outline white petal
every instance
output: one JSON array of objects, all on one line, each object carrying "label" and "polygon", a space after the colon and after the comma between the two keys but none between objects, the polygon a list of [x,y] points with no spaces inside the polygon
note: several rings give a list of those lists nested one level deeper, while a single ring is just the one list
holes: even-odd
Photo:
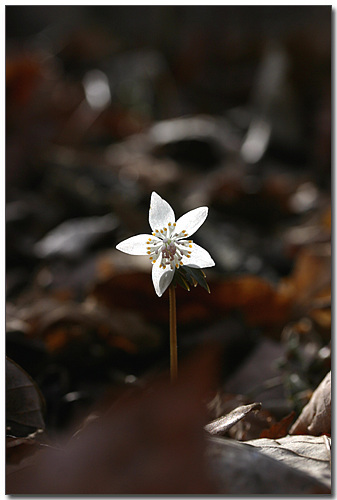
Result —
[{"label": "white petal", "polygon": [[174,275],[174,270],[170,269],[164,269],[159,267],[160,264],[159,259],[152,267],[152,278],[154,287],[157,294],[160,298],[171,283]]},{"label": "white petal", "polygon": [[157,229],[159,230],[166,227],[169,222],[174,223],[175,221],[175,215],[172,207],[155,192],[152,192],[150,204],[149,217],[149,223],[152,230],[154,231]]},{"label": "white petal", "polygon": [[184,256],[182,260],[183,265],[186,265],[191,267],[202,268],[212,267],[216,265],[209,253],[205,249],[194,243],[193,242],[191,254],[190,258]]},{"label": "white petal", "polygon": [[183,230],[187,231],[187,237],[195,233],[204,222],[208,214],[208,207],[199,207],[188,212],[178,219],[175,229],[175,233],[178,234]]},{"label": "white petal", "polygon": [[116,246],[117,249],[123,252],[133,255],[147,255],[147,242],[151,237],[151,240],[157,240],[157,238],[153,236],[146,234],[141,234],[129,238],[123,241]]}]

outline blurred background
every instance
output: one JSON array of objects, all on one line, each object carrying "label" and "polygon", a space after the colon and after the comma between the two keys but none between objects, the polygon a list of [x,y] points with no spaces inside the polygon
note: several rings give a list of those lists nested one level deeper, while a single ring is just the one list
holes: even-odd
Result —
[{"label": "blurred background", "polygon": [[[168,369],[168,297],[154,295],[148,259],[123,254],[114,249],[118,242],[136,233],[149,233],[148,214],[150,195],[154,189],[173,206],[177,217],[198,206],[208,205],[209,217],[193,239],[210,252],[217,266],[206,272],[211,294],[198,287],[189,292],[177,290],[179,359],[206,343],[216,343],[222,351],[221,380],[225,392],[261,401],[277,418],[302,407],[330,367],[331,105],[331,7],[315,7],[97,6],[6,6],[6,328],[7,355],[27,371],[36,382],[46,401],[46,424],[49,432],[65,429],[74,418],[85,413],[107,388],[141,384],[142,377]],[[21,424],[15,435],[26,435],[29,429]]]}]

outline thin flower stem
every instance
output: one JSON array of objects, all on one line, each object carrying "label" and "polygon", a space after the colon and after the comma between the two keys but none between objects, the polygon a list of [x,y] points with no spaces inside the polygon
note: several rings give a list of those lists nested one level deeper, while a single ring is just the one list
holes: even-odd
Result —
[{"label": "thin flower stem", "polygon": [[169,292],[170,314],[170,366],[171,382],[176,381],[178,376],[178,370],[177,347],[177,338],[176,315],[176,300],[175,287],[172,283],[169,287]]}]

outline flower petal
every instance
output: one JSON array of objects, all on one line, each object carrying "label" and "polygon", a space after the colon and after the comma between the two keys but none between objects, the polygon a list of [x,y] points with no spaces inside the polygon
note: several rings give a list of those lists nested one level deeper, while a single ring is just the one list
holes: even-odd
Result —
[{"label": "flower petal", "polygon": [[166,226],[169,222],[174,223],[175,221],[175,215],[173,210],[169,203],[162,199],[156,192],[152,192],[150,204],[149,217],[149,223],[152,230],[161,229]]},{"label": "flower petal", "polygon": [[212,267],[216,265],[209,253],[205,249],[194,243],[193,244],[190,258],[184,256],[182,260],[183,265],[186,265],[190,267],[203,268]]},{"label": "flower petal", "polygon": [[204,222],[208,214],[208,207],[199,207],[188,212],[179,218],[176,224],[175,233],[178,234],[184,230],[187,232],[186,238],[187,237],[195,233]]},{"label": "flower petal", "polygon": [[159,259],[152,267],[152,279],[155,290],[157,294],[160,298],[171,283],[174,275],[175,271],[170,268],[168,269],[164,269],[159,267],[160,264]]},{"label": "flower petal", "polygon": [[147,243],[150,237],[152,240],[156,240],[159,238],[146,234],[141,234],[129,238],[123,241],[116,246],[117,249],[123,252],[133,255],[147,255]]}]

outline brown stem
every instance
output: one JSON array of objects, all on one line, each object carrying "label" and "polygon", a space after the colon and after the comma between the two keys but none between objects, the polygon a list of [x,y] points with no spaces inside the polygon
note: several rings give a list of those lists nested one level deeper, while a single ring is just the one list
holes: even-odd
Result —
[{"label": "brown stem", "polygon": [[170,316],[170,366],[171,382],[176,381],[178,376],[178,370],[177,347],[177,339],[176,316],[176,303],[175,286],[170,284],[169,289]]}]

